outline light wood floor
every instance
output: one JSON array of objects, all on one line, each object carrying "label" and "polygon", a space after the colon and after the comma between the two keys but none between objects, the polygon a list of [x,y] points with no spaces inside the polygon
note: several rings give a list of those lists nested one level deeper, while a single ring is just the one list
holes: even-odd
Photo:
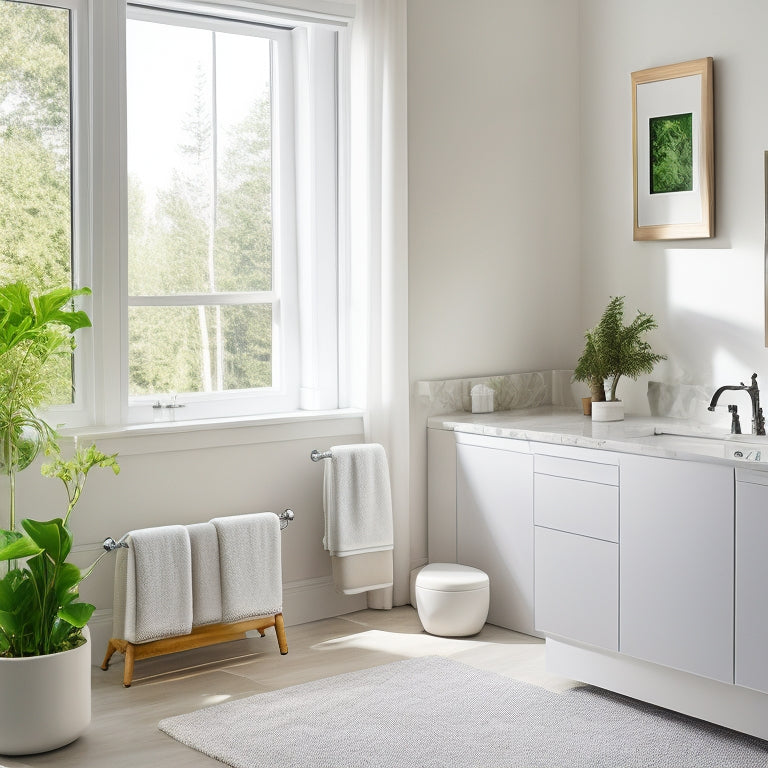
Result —
[{"label": "light wood floor", "polygon": [[0,759],[1,767],[52,766],[59,768],[113,768],[153,766],[195,768],[214,768],[222,764],[176,742],[157,729],[158,720],[229,700],[416,656],[431,655],[449,656],[468,664],[561,692],[575,683],[546,674],[544,663],[544,646],[541,640],[488,625],[475,637],[457,639],[439,638],[428,635],[422,629],[415,611],[409,605],[389,611],[363,611],[335,618],[287,628],[289,654],[281,658],[272,628],[265,636],[138,662],[132,687],[126,690],[122,685],[123,657],[116,655],[108,672],[93,667],[92,722],[87,732],[73,744],[43,755]]}]

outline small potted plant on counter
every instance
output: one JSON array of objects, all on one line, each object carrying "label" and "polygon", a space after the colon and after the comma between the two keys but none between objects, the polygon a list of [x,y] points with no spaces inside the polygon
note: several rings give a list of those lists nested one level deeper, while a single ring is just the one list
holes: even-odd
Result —
[{"label": "small potted plant on counter", "polygon": [[[60,747],[78,737],[90,722],[90,679],[91,659],[87,625],[95,606],[79,601],[78,586],[94,567],[83,570],[67,560],[74,543],[68,520],[81,495],[89,470],[97,466],[119,471],[115,456],[106,456],[93,446],[77,449],[68,461],[61,456],[57,433],[38,413],[57,386],[61,389],[61,377],[55,372],[64,370],[74,348],[74,331],[92,325],[86,313],[72,307],[73,298],[91,291],[62,288],[34,295],[23,282],[0,286],[0,472],[8,476],[9,514],[7,529],[0,529],[0,754],[30,754]],[[45,520],[22,519],[20,532],[16,525],[16,474],[28,467],[43,450],[53,461],[43,467],[43,474],[60,479],[66,487],[68,502],[64,516]],[[65,366],[56,366],[63,356]]]},{"label": "small potted plant on counter", "polygon": [[[592,396],[592,419],[598,421],[613,421],[625,418],[623,404],[617,397],[617,387],[622,375],[635,380],[641,375],[650,373],[657,362],[664,360],[666,356],[653,352],[649,343],[645,339],[645,334],[658,327],[653,315],[638,311],[631,323],[624,325],[624,296],[611,298],[598,324],[585,332],[585,347],[574,371],[574,381],[585,381],[589,385]],[[610,381],[609,397],[605,391],[605,381]]]}]

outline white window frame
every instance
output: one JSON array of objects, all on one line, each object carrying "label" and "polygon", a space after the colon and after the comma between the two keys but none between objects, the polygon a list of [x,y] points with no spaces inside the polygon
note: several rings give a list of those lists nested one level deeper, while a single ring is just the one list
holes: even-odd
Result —
[{"label": "white window frame", "polygon": [[[226,0],[131,0],[131,5],[207,14],[271,25],[290,30],[293,52],[292,63],[296,92],[294,133],[303,143],[293,177],[300,181],[294,233],[298,255],[297,275],[299,343],[293,354],[301,356],[298,409],[322,413],[348,407],[348,329],[349,285],[348,218],[349,28],[355,5],[347,0]],[[72,113],[73,285],[89,285],[95,294],[80,301],[95,327],[78,331],[75,359],[76,392],[74,405],[53,409],[47,414],[51,423],[80,431],[85,426],[111,431],[153,424],[157,414],[148,406],[129,415],[127,351],[127,164],[125,55],[128,0],[26,0],[35,4],[71,10]],[[219,408],[198,426],[215,428],[220,422],[245,421],[268,411],[269,420],[291,418],[288,406],[274,405],[244,413],[239,393],[229,393],[220,398]],[[191,407],[175,420],[194,418]],[[334,66],[327,66],[329,50],[333,52]],[[313,120],[324,126],[318,131],[310,127]],[[336,159],[329,179],[329,159]]]},{"label": "white window frame", "polygon": [[[239,390],[210,393],[183,393],[178,402],[185,407],[182,419],[195,419],[293,411],[298,408],[299,373],[298,301],[296,255],[296,200],[294,160],[295,152],[294,100],[292,35],[290,30],[230,19],[151,8],[128,4],[127,19],[250,35],[272,41],[272,190],[273,206],[272,291],[202,294],[179,294],[161,296],[124,296],[126,323],[128,308],[143,306],[220,306],[272,304],[272,386],[256,390]],[[152,421],[157,410],[153,405],[170,406],[163,392],[148,396],[128,397],[125,421],[139,423]],[[123,334],[123,371],[128,372],[128,332]],[[127,287],[127,257],[122,265],[122,273]],[[160,407],[159,416],[167,415],[167,409]]]},{"label": "white window frame", "polygon": [[[24,0],[30,5],[67,10],[70,18],[69,52],[70,64],[70,158],[71,180],[70,198],[71,212],[71,271],[72,285],[77,288],[90,285],[92,260],[90,192],[91,188],[90,81],[89,9],[88,0]],[[93,332],[89,329],[82,329],[76,332],[77,349],[73,365],[74,388],[72,404],[51,406],[43,415],[53,425],[65,423],[69,426],[80,426],[93,421],[94,384],[92,363],[94,350]],[[87,297],[80,297],[78,305],[92,317],[92,301]]]}]

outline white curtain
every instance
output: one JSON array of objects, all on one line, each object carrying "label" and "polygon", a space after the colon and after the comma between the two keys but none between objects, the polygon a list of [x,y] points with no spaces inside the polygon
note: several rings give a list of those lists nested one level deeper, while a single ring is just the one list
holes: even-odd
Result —
[{"label": "white curtain", "polygon": [[407,196],[406,0],[358,0],[351,38],[350,247],[350,353],[354,371],[352,403],[365,407],[369,415],[365,439],[385,446],[390,468],[394,521],[394,589],[368,593],[369,607],[384,608],[409,603],[410,544],[409,525],[409,438]]}]

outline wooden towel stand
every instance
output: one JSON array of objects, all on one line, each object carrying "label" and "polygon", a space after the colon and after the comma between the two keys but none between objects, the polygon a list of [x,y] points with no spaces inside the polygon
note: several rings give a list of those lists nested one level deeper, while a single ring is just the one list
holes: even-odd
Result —
[{"label": "wooden towel stand", "polygon": [[107,670],[112,656],[116,651],[125,654],[125,665],[123,679],[124,688],[130,687],[132,680],[135,661],[148,658],[210,645],[237,639],[244,639],[246,631],[257,630],[263,638],[267,628],[274,627],[281,655],[287,655],[288,649],[282,612],[275,615],[231,623],[220,623],[193,627],[190,634],[169,637],[143,643],[135,643],[117,638],[110,638],[107,650],[101,669]]}]

